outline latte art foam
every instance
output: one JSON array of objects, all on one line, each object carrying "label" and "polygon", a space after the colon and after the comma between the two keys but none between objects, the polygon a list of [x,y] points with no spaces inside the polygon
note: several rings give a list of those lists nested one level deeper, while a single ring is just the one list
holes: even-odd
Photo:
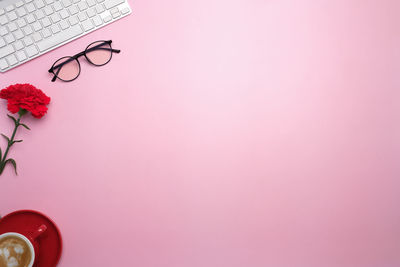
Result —
[{"label": "latte art foam", "polygon": [[28,244],[22,239],[16,236],[7,236],[0,239],[0,267],[28,267],[32,257],[30,249]]}]

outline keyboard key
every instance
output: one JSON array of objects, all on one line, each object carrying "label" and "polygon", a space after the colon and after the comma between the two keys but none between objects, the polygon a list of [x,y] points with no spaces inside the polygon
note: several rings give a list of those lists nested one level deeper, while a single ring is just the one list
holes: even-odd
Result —
[{"label": "keyboard key", "polygon": [[78,13],[79,12],[76,5],[72,6],[68,9],[70,14],[73,15]]},{"label": "keyboard key", "polygon": [[27,35],[31,35],[29,34],[33,33],[33,31],[30,25],[28,25],[22,28],[22,29],[26,36]]},{"label": "keyboard key", "polygon": [[105,1],[106,0],[97,0],[98,3],[101,3]]},{"label": "keyboard key", "polygon": [[126,14],[130,12],[128,11],[130,11],[128,7],[126,7],[122,9],[121,12],[122,14]]},{"label": "keyboard key", "polygon": [[93,18],[93,23],[94,21],[95,26],[101,26],[99,25],[103,24],[103,22],[99,16],[97,16]]},{"label": "keyboard key", "polygon": [[28,3],[30,4],[26,4],[25,7],[28,13],[30,13],[36,10],[36,9],[33,3]]},{"label": "keyboard key", "polygon": [[32,57],[38,54],[39,52],[36,47],[35,45],[30,45],[32,46],[27,47],[25,51],[26,51],[28,57]]},{"label": "keyboard key", "polygon": [[15,41],[15,38],[14,37],[11,33],[7,35],[3,38],[7,41],[6,42],[10,44],[11,43]]},{"label": "keyboard key", "polygon": [[6,41],[2,38],[0,38],[0,48],[5,46],[6,45]]},{"label": "keyboard key", "polygon": [[36,18],[39,20],[45,17],[45,15],[43,11],[44,10],[37,10],[35,13]]},{"label": "keyboard key", "polygon": [[94,8],[91,8],[86,11],[86,12],[88,16],[88,17],[92,17],[96,15],[96,12]]},{"label": "keyboard key", "polygon": [[78,17],[81,22],[87,19],[87,17],[85,13],[80,13],[79,12]]},{"label": "keyboard key", "polygon": [[36,42],[40,41],[41,39],[42,41],[42,37],[40,33],[34,33],[32,36],[33,40]]},{"label": "keyboard key", "polygon": [[80,11],[83,11],[89,7],[87,6],[86,2],[83,1],[79,3],[78,6]]},{"label": "keyboard key", "polygon": [[11,66],[17,64],[18,62],[17,57],[16,59],[15,55],[11,54],[13,55],[8,55],[10,56],[6,57],[6,59]]},{"label": "keyboard key", "polygon": [[2,58],[6,56],[15,52],[15,50],[13,46],[11,45],[7,45],[9,46],[6,46],[2,48],[0,48],[0,58]]},{"label": "keyboard key", "polygon": [[84,31],[88,31],[94,28],[94,26],[91,20],[90,19],[83,22],[82,23],[82,24]]},{"label": "keyboard key", "polygon": [[62,34],[54,35],[37,43],[37,44],[39,48],[42,52],[50,48],[60,44],[83,33],[83,31],[80,25],[75,25],[63,31]]},{"label": "keyboard key", "polygon": [[53,7],[55,11],[59,11],[63,9],[62,5],[59,1],[55,3],[54,3]]},{"label": "keyboard key", "polygon": [[23,38],[24,36],[23,32],[19,29],[18,30],[14,32],[14,37],[18,40]]},{"label": "keyboard key", "polygon": [[55,34],[57,33],[60,32],[60,29],[58,25],[56,24],[54,24],[50,27],[54,35]]},{"label": "keyboard key", "polygon": [[54,12],[51,6],[46,6],[45,8],[44,6],[44,11],[47,16],[50,16]]},{"label": "keyboard key", "polygon": [[5,14],[5,10],[1,8],[0,9],[0,15],[1,15]]},{"label": "keyboard key", "polygon": [[21,7],[16,10],[16,11],[19,17],[25,16],[27,13],[24,7]]},{"label": "keyboard key", "polygon": [[18,28],[16,23],[12,22],[8,24],[8,28],[10,32],[17,30],[17,28]]},{"label": "keyboard key", "polygon": [[34,0],[24,0],[25,3],[29,3],[33,1]]},{"label": "keyboard key", "polygon": [[29,24],[35,22],[33,21],[37,21],[36,20],[33,14],[30,14],[25,17],[27,23]]},{"label": "keyboard key", "polygon": [[2,16],[0,16],[0,23],[1,25],[5,25],[8,21],[7,17],[4,15]]},{"label": "keyboard key", "polygon": [[7,15],[10,21],[16,20],[18,17],[15,11],[10,11],[12,12],[8,12]]},{"label": "keyboard key", "polygon": [[19,51],[16,53],[16,57],[17,57],[19,61],[23,61],[23,60],[27,59],[27,57],[24,51],[22,50],[23,51]]},{"label": "keyboard key", "polygon": [[65,9],[64,9],[59,12],[61,13],[59,13],[62,19],[67,19],[65,18],[69,17],[69,14],[67,10]]},{"label": "keyboard key", "polygon": [[49,18],[45,17],[45,18],[41,20],[43,27],[47,27],[51,25],[51,22]]},{"label": "keyboard key", "polygon": [[59,24],[62,30],[64,30],[68,28],[70,26],[67,21],[64,20],[59,23]]},{"label": "keyboard key", "polygon": [[0,29],[0,36],[3,36],[7,34],[8,32],[7,28],[5,26],[1,26]]},{"label": "keyboard key", "polygon": [[60,18],[58,14],[56,13],[52,15],[51,14],[51,19],[53,23],[56,23],[60,21]]},{"label": "keyboard key", "polygon": [[40,9],[44,7],[45,6],[45,2],[44,4],[43,0],[35,0],[33,3],[35,4],[36,8]]},{"label": "keyboard key", "polygon": [[75,4],[80,2],[82,0],[73,0],[73,4],[74,2]]},{"label": "keyboard key", "polygon": [[72,4],[71,0],[61,0],[62,3],[64,7],[68,7]]},{"label": "keyboard key", "polygon": [[103,19],[104,22],[106,23],[112,20],[112,18],[109,14],[107,17],[106,15]]},{"label": "keyboard key", "polygon": [[117,9],[117,12],[112,13],[112,16],[114,19],[120,16],[121,15],[119,11]]},{"label": "keyboard key", "polygon": [[7,6],[5,9],[7,12],[13,11],[11,10],[14,10],[14,6],[12,5]]},{"label": "keyboard key", "polygon": [[4,69],[8,68],[9,65],[8,64],[5,59],[0,59],[0,69],[4,70]]},{"label": "keyboard key", "polygon": [[116,7],[111,9],[110,10],[111,14],[113,14],[119,12],[119,11],[118,7]]},{"label": "keyboard key", "polygon": [[87,0],[87,3],[89,7],[91,7],[95,5],[96,5],[96,1],[94,0]]},{"label": "keyboard key", "polygon": [[55,0],[45,0],[45,3],[48,5],[52,4],[54,1]]},{"label": "keyboard key", "polygon": [[26,24],[26,23],[25,19],[22,18],[17,20],[17,24],[19,27],[20,28],[24,27]]},{"label": "keyboard key", "polygon": [[79,21],[77,16],[73,16],[68,19],[70,24],[73,25],[77,24]]},{"label": "keyboard key", "polygon": [[32,26],[33,30],[36,32],[42,29],[42,26],[39,21],[37,21],[33,23]]},{"label": "keyboard key", "polygon": [[49,28],[45,28],[42,32],[43,37],[46,38],[52,35],[51,30],[50,32]]},{"label": "keyboard key", "polygon": [[20,7],[24,5],[24,2],[23,1],[19,1],[15,3],[16,8],[17,7]]},{"label": "keyboard key", "polygon": [[98,5],[97,4],[96,9],[97,13],[99,14],[105,11],[105,9],[102,4]]},{"label": "keyboard key", "polygon": [[25,46],[29,46],[29,45],[33,44],[33,41],[31,37],[29,35],[27,38],[26,36],[23,40],[23,41],[25,45]]},{"label": "keyboard key", "polygon": [[109,9],[113,8],[113,7],[118,5],[124,3],[124,0],[107,0],[104,4],[106,8],[107,9]]},{"label": "keyboard key", "polygon": [[24,47],[24,43],[23,45],[22,41],[19,40],[15,42],[14,45],[15,50],[18,50],[16,51],[23,49]]}]

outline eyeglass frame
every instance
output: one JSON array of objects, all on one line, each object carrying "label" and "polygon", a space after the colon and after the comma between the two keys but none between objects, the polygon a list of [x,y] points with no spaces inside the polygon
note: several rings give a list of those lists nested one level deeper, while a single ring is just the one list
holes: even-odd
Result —
[{"label": "eyeglass frame", "polygon": [[[65,82],[69,82],[73,81],[79,77],[81,72],[81,66],[79,60],[80,56],[85,56],[86,60],[91,64],[95,66],[103,66],[110,62],[112,58],[113,53],[119,53],[122,51],[118,49],[113,49],[111,45],[112,41],[113,40],[99,40],[89,44],[85,49],[85,50],[73,56],[65,56],[60,58],[54,62],[52,66],[48,71],[49,73],[53,73],[55,75],[54,76],[51,81],[55,82],[57,78]],[[102,42],[99,46],[104,44],[105,43],[109,45],[111,49],[111,55],[108,61],[102,64],[96,64],[91,61],[86,54],[88,53],[86,52],[91,52],[93,48],[93,50],[99,49],[99,47],[97,46],[91,48],[87,51],[90,46],[98,42]],[[63,65],[65,65],[66,64],[74,60],[78,61],[79,71],[77,75],[74,79],[70,80],[64,80],[57,76]],[[63,58],[68,58],[71,60],[67,60],[55,66],[54,65]],[[57,68],[58,68],[58,72],[56,73],[53,71]]]}]

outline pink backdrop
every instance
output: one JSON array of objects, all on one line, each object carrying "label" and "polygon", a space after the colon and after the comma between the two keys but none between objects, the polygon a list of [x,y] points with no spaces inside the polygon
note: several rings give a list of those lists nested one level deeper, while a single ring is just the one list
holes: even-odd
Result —
[{"label": "pink backdrop", "polygon": [[[25,140],[10,152],[19,165],[19,177],[9,167],[0,178],[0,211],[2,215],[18,209],[35,209],[48,214],[58,223],[64,237],[64,252],[59,266],[224,267],[395,267],[400,266],[400,49],[400,0],[304,0],[300,1],[256,0],[149,0],[132,2],[135,14],[0,76],[1,88],[16,82],[31,82],[52,97],[48,115],[41,120],[25,118],[32,131],[21,130],[17,136]],[[123,50],[106,67],[96,68],[82,61],[82,76],[73,83],[51,82],[47,70],[57,58],[81,51],[88,43],[99,39],[113,39],[115,47]],[[0,131],[9,134],[13,123],[6,117],[6,101],[1,101]]]}]

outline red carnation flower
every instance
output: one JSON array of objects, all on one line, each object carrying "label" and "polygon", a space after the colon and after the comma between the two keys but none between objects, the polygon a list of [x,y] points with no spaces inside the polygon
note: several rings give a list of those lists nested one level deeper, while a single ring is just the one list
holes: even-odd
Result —
[{"label": "red carnation flower", "polygon": [[30,112],[35,118],[39,118],[43,117],[46,113],[48,109],[46,106],[50,103],[50,98],[44,94],[41,90],[32,85],[28,84],[15,84],[8,87],[0,91],[0,98],[5,99],[8,101],[7,107],[10,112],[14,114],[20,111],[20,109],[26,110]]},{"label": "red carnation flower", "polygon": [[2,174],[6,165],[11,163],[14,168],[15,172],[17,172],[17,168],[15,160],[11,158],[7,158],[10,148],[16,143],[22,142],[22,140],[15,140],[16,134],[19,127],[21,126],[29,130],[29,127],[21,122],[21,118],[29,111],[36,118],[40,118],[44,116],[48,110],[47,106],[50,102],[50,98],[43,93],[43,92],[32,85],[28,84],[14,84],[0,91],[0,98],[5,99],[8,101],[7,109],[12,113],[18,113],[18,117],[16,118],[8,114],[7,116],[14,121],[15,126],[13,131],[11,137],[1,134],[7,141],[7,147],[3,155],[0,148],[0,175]]}]

